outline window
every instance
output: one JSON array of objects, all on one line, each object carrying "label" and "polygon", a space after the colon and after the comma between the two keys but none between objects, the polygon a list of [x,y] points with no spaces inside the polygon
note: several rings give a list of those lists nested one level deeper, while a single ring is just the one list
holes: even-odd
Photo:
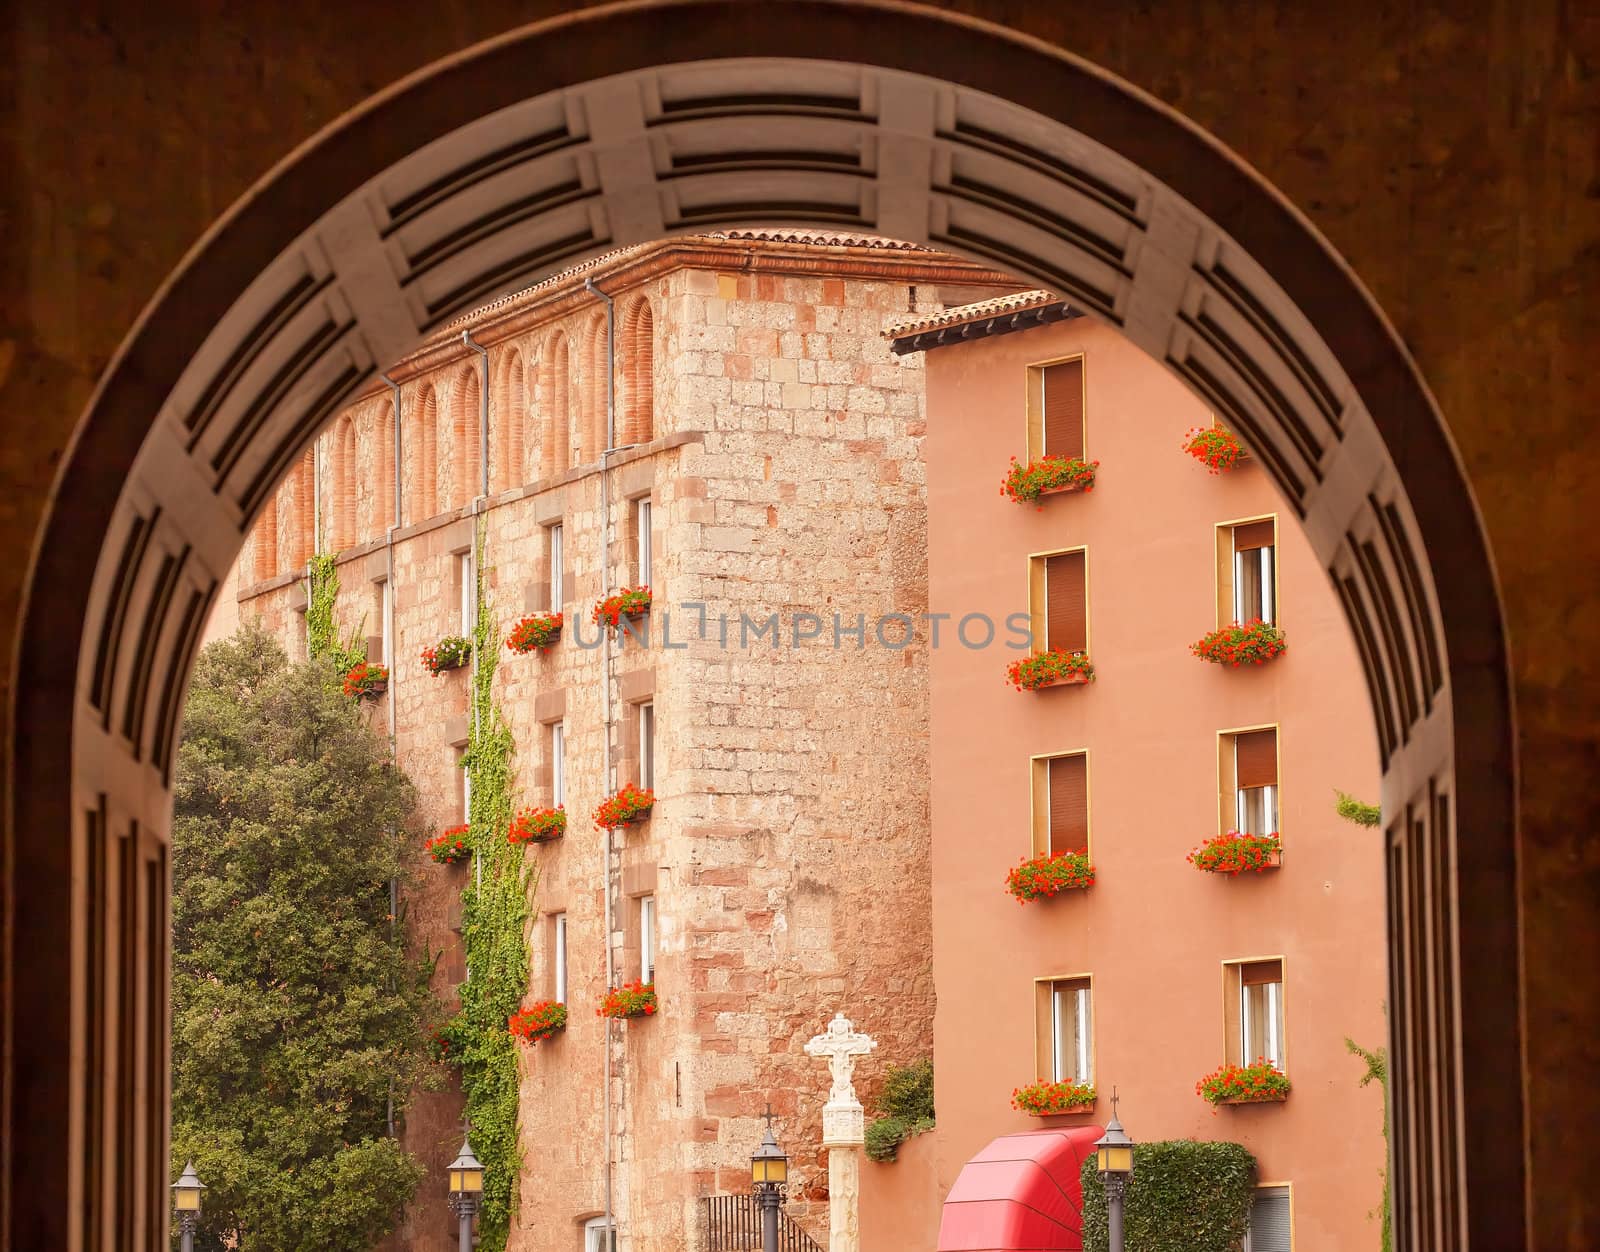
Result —
[{"label": "window", "polygon": [[551,799],[552,807],[561,807],[565,801],[564,772],[564,724],[559,721],[550,725]]},{"label": "window", "polygon": [[558,523],[548,527],[549,589],[549,610],[553,612],[561,612],[564,601],[564,529],[562,524]]},{"label": "window", "polygon": [[615,1225],[607,1226],[604,1216],[591,1219],[585,1223],[584,1252],[617,1252],[617,1237]]},{"label": "window", "polygon": [[1028,368],[1027,422],[1029,460],[1044,456],[1082,459],[1085,454],[1085,384],[1084,359],[1080,357]]},{"label": "window", "polygon": [[392,668],[393,662],[393,651],[392,642],[394,627],[394,607],[392,585],[387,579],[379,583],[379,614],[381,661]]},{"label": "window", "polygon": [[471,786],[471,778],[470,771],[464,766],[465,754],[464,750],[457,748],[455,762],[460,778],[459,794],[460,804],[459,822],[464,823],[470,822]]},{"label": "window", "polygon": [[1292,1252],[1292,1202],[1291,1187],[1286,1184],[1259,1186],[1255,1190],[1243,1252]]},{"label": "window", "polygon": [[639,935],[640,949],[640,981],[646,983],[654,982],[655,973],[656,929],[656,903],[653,896],[641,896],[638,900]]},{"label": "window", "polygon": [[655,726],[654,707],[652,701],[638,705],[639,752],[638,785],[643,788],[653,789],[655,782],[654,776],[655,754]]},{"label": "window", "polygon": [[1229,962],[1225,967],[1225,982],[1230,1003],[1228,1027],[1229,1061],[1238,1064],[1250,1064],[1262,1059],[1285,1071],[1283,965],[1281,957],[1257,960]]},{"label": "window", "polygon": [[474,616],[475,582],[473,554],[469,551],[456,554],[456,578],[459,596],[459,633],[464,636],[471,637],[475,627]]},{"label": "window", "polygon": [[556,1002],[565,1003],[567,999],[568,932],[567,927],[567,914],[562,912],[552,915],[552,941],[551,952],[553,981],[553,998]]},{"label": "window", "polygon": [[1035,855],[1056,855],[1072,852],[1087,852],[1089,843],[1087,754],[1082,752],[1066,755],[1033,758],[1033,848]]},{"label": "window", "polygon": [[652,543],[651,526],[652,504],[650,498],[646,497],[635,501],[635,512],[634,521],[636,538],[635,585],[649,586],[652,578]]},{"label": "window", "polygon": [[1036,555],[1030,558],[1030,604],[1033,647],[1039,651],[1062,649],[1075,652],[1088,651],[1087,584],[1087,554],[1085,548],[1066,552]]},{"label": "window", "polygon": [[1047,979],[1036,982],[1036,1022],[1038,1034],[1038,1077],[1043,1081],[1085,1083],[1093,1082],[1091,1033],[1092,1029],[1091,982],[1087,976]]},{"label": "window", "polygon": [[1279,831],[1278,745],[1276,728],[1224,734],[1222,755],[1224,807],[1223,823],[1242,833],[1269,835]]},{"label": "window", "polygon": [[1276,621],[1277,597],[1276,593],[1275,520],[1267,519],[1225,524],[1217,528],[1218,568],[1218,624],[1258,620],[1274,625]]}]

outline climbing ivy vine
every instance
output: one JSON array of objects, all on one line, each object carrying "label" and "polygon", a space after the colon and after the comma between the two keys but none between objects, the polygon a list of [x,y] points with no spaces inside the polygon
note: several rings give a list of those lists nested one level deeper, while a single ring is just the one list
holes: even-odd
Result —
[{"label": "climbing ivy vine", "polygon": [[451,1058],[461,1067],[473,1147],[486,1168],[478,1246],[488,1252],[504,1249],[515,1204],[521,1161],[516,1128],[519,1080],[517,1044],[507,1027],[508,1019],[521,1005],[528,979],[527,924],[537,877],[526,867],[522,846],[510,844],[505,836],[513,809],[511,762],[515,747],[510,729],[491,694],[498,655],[498,630],[493,606],[485,592],[484,525],[480,517],[476,539],[477,615],[473,636],[476,670],[472,678],[469,741],[462,763],[468,771],[470,788],[470,840],[475,859],[473,878],[463,897],[463,928],[468,976],[461,988],[461,1009],[447,1029]]},{"label": "climbing ivy vine", "polygon": [[314,660],[326,656],[331,660],[335,673],[342,677],[349,669],[366,660],[366,645],[356,633],[341,643],[338,637],[335,610],[340,585],[333,554],[317,553],[309,561],[309,588],[307,600],[306,619],[309,657]]}]

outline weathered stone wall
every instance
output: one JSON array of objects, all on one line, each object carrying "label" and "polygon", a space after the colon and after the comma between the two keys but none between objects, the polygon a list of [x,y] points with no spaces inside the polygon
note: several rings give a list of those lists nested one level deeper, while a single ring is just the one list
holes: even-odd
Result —
[{"label": "weathered stone wall", "polygon": [[[828,249],[784,246],[782,268],[764,269],[770,242],[723,245],[728,268],[683,264],[596,278],[624,307],[648,297],[654,328],[654,441],[612,458],[609,578],[602,578],[601,475],[587,463],[493,497],[486,512],[484,583],[504,633],[519,616],[548,602],[547,524],[564,522],[566,634],[546,657],[501,653],[494,688],[515,736],[519,804],[550,804],[549,720],[566,726],[567,838],[526,852],[536,866],[528,1002],[552,995],[553,913],[567,913],[570,1026],[563,1037],[524,1052],[522,1197],[513,1248],[577,1247],[582,1221],[603,1211],[604,1080],[605,840],[588,817],[605,794],[605,657],[587,613],[604,589],[636,583],[634,500],[652,498],[654,603],[647,641],[626,641],[614,656],[612,785],[636,778],[637,700],[656,704],[656,808],[649,823],[617,833],[612,929],[616,984],[639,974],[637,897],[653,893],[658,906],[658,1016],[612,1028],[613,1207],[626,1248],[681,1246],[697,1233],[699,1195],[748,1189],[748,1162],[769,1100],[809,1197],[826,1196],[819,1120],[827,1073],[800,1048],[840,1008],[881,1041],[875,1067],[931,1054],[932,993],[928,863],[926,652],[895,623],[877,634],[880,616],[926,609],[920,357],[894,358],[878,333],[886,321],[942,299],[918,253],[857,256],[845,277]],[[403,526],[392,548],[396,635],[390,691],[370,712],[380,728],[394,702],[398,758],[420,789],[419,826],[439,830],[463,819],[458,749],[466,734],[468,671],[427,675],[419,651],[461,627],[457,555],[471,547],[474,521],[457,510]],[[434,1178],[459,1145],[459,1093],[419,1094],[407,1114],[406,1139],[434,1171],[399,1242],[420,1252],[446,1252],[451,1234]],[[435,867],[421,850],[422,828],[405,905],[417,944],[441,953],[434,986],[448,1006],[462,977],[458,893],[471,867]],[[594,302],[537,319],[538,296],[478,319],[473,334],[491,348],[491,379],[504,358],[546,363],[558,335],[582,344]],[[332,524],[343,492],[365,518],[390,454],[379,435],[387,392],[352,406],[360,473],[337,473],[337,420],[320,451],[323,523]],[[389,554],[367,534],[341,557],[339,615],[345,632],[377,637]],[[419,395],[434,388],[441,411],[455,406],[463,349],[449,348],[400,365],[407,488],[420,465]],[[302,585],[292,572],[253,584],[255,544],[241,557],[242,607],[303,651]],[[574,351],[572,446],[604,429],[600,357]],[[275,505],[278,568],[306,507],[305,482],[288,482]],[[525,415],[524,446],[540,445],[557,383],[542,370]],[[528,397],[491,386],[491,428]],[[450,461],[454,445],[440,441],[436,464]],[[825,1230],[825,1204],[809,1216]]]}]

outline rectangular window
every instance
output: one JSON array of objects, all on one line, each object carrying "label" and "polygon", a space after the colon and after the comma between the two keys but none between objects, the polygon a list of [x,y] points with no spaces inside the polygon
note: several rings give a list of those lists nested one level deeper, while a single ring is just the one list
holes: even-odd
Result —
[{"label": "rectangular window", "polygon": [[1078,357],[1054,363],[1029,367],[1027,403],[1028,425],[1028,449],[1030,461],[1043,456],[1082,459],[1085,455],[1086,400],[1084,358]]},{"label": "rectangular window", "polygon": [[567,925],[567,914],[563,912],[552,915],[552,950],[553,996],[554,1000],[564,1004],[567,999],[568,934]]},{"label": "rectangular window", "polygon": [[616,1230],[614,1226],[607,1228],[604,1216],[587,1221],[585,1225],[585,1233],[584,1252],[617,1252],[617,1243]]},{"label": "rectangular window", "polygon": [[565,803],[564,773],[564,723],[557,722],[550,725],[551,807],[560,807]]},{"label": "rectangular window", "polygon": [[646,789],[653,789],[655,784],[654,771],[655,759],[655,721],[653,701],[638,705],[639,750],[638,785]]},{"label": "rectangular window", "polygon": [[561,612],[564,602],[564,526],[558,523],[548,526],[549,593],[549,612]]},{"label": "rectangular window", "polygon": [[1087,753],[1080,752],[1075,754],[1033,758],[1033,849],[1035,855],[1058,855],[1071,852],[1087,852],[1089,844]]},{"label": "rectangular window", "polygon": [[640,957],[640,982],[650,983],[654,981],[655,973],[656,927],[656,907],[653,895],[638,898]]},{"label": "rectangular window", "polygon": [[1218,577],[1218,626],[1233,622],[1243,623],[1255,620],[1276,625],[1277,596],[1276,579],[1276,523],[1272,518],[1224,524],[1217,527]]},{"label": "rectangular window", "polygon": [[1038,1076],[1041,1081],[1087,1083],[1093,1081],[1091,1033],[1092,1029],[1091,980],[1086,976],[1077,977],[1039,980],[1035,983],[1038,1068]]},{"label": "rectangular window", "polygon": [[475,611],[475,582],[473,556],[470,551],[457,554],[457,564],[456,577],[459,593],[459,615],[458,630],[461,635],[469,637],[473,634]]},{"label": "rectangular window", "polygon": [[650,586],[652,579],[652,504],[650,498],[646,497],[635,501],[635,586]]},{"label": "rectangular window", "polygon": [[1235,732],[1224,735],[1222,755],[1224,807],[1223,821],[1239,832],[1260,835],[1268,835],[1279,832],[1278,739],[1276,727],[1259,730]]},{"label": "rectangular window", "polygon": [[458,791],[460,805],[459,822],[464,823],[470,822],[471,788],[471,777],[470,772],[463,764],[465,754],[463,750],[457,749],[455,761],[460,780]]},{"label": "rectangular window", "polygon": [[1033,647],[1036,651],[1059,650],[1086,652],[1088,648],[1087,587],[1087,554],[1085,549],[1030,557],[1030,611]]},{"label": "rectangular window", "polygon": [[1254,1194],[1243,1252],[1292,1252],[1292,1188],[1286,1184],[1258,1186]]},{"label": "rectangular window", "polygon": [[1250,961],[1230,962],[1225,966],[1226,984],[1230,1002],[1228,1027],[1229,1061],[1238,1064],[1250,1064],[1263,1060],[1286,1073],[1283,963],[1281,957]]}]

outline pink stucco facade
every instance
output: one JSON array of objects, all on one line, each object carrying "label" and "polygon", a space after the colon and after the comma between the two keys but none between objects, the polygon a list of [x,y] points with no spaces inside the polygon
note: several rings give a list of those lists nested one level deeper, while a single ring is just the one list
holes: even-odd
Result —
[{"label": "pink stucco facade", "polygon": [[[1262,468],[1249,460],[1218,476],[1181,451],[1185,431],[1213,418],[1178,380],[1109,327],[1078,319],[938,347],[925,352],[930,612],[1004,618],[1029,609],[1029,554],[1084,548],[1091,684],[1020,693],[1006,682],[1005,632],[985,649],[948,637],[930,651],[932,863],[938,1125],[929,1164],[942,1197],[965,1162],[997,1136],[1054,1124],[1104,1123],[1117,1087],[1122,1121],[1136,1139],[1236,1140],[1256,1155],[1261,1184],[1288,1184],[1294,1248],[1375,1248],[1384,1152],[1381,1091],[1357,1086],[1365,1067],[1345,1050],[1346,1035],[1371,1048],[1386,1040],[1382,839],[1334,814],[1335,789],[1376,800],[1379,760],[1355,648],[1327,575]],[[1275,517],[1277,612],[1289,650],[1264,666],[1232,669],[1198,660],[1189,646],[1218,624],[1218,524]],[[1041,508],[1013,503],[997,491],[1011,455],[1025,459],[1028,367],[1078,354],[1083,355],[1085,456],[1100,463],[1093,491],[1046,497]],[[1198,872],[1185,855],[1223,827],[1222,732],[1276,726],[1282,869],[1235,878]],[[1033,757],[1087,751],[1089,846],[1097,877],[1093,887],[1021,906],[1003,889],[1008,869],[1032,851]],[[1294,1086],[1286,1102],[1213,1108],[1195,1093],[1196,1082],[1228,1058],[1228,1017],[1238,1012],[1238,991],[1225,989],[1225,962],[1281,959],[1284,1069]],[[1038,1077],[1035,980],[1061,976],[1091,979],[1092,1074],[1099,1104],[1079,1117],[1035,1118],[1011,1109],[1011,1090]],[[909,1246],[935,1246],[926,1227]]]}]

